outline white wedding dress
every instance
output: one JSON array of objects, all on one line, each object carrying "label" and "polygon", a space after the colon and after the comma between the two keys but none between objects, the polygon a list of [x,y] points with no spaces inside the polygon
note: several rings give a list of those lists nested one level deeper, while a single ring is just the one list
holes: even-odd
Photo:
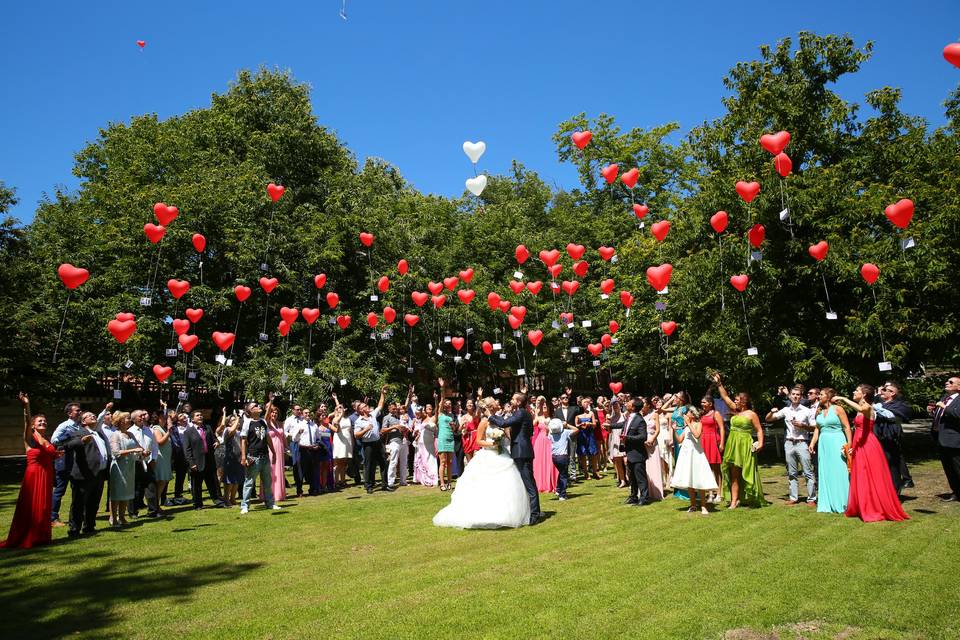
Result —
[{"label": "white wedding dress", "polygon": [[496,447],[480,449],[466,466],[451,496],[451,502],[433,517],[434,526],[468,529],[493,529],[505,527],[516,528],[529,524],[531,505],[519,473],[509,453],[507,439],[503,444],[505,451],[498,453]]}]

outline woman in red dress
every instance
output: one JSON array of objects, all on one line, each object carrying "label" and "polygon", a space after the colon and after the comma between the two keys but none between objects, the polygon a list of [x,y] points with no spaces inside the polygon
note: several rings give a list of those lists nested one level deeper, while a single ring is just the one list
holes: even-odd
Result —
[{"label": "woman in red dress", "polygon": [[[465,464],[471,460],[474,454],[479,448],[476,444],[476,434],[479,423],[479,416],[473,399],[467,399],[466,404],[466,411],[460,415],[459,421],[461,432],[461,438]],[[482,394],[482,389],[478,389],[478,393]]]},{"label": "woman in red dress", "polygon": [[7,539],[0,543],[0,547],[9,548],[15,547],[26,548],[50,543],[52,538],[50,515],[52,501],[53,479],[53,460],[61,454],[45,439],[46,419],[41,413],[31,418],[28,395],[21,392],[19,397],[24,407],[24,432],[23,439],[27,460],[27,465],[17,502],[14,516]]},{"label": "woman in red dress", "polygon": [[705,455],[713,473],[717,484],[720,488],[709,497],[708,501],[714,504],[720,504],[722,500],[722,454],[725,442],[725,429],[722,415],[715,409],[713,395],[707,394],[701,399],[701,424],[702,428],[701,443]]},{"label": "woman in red dress", "polygon": [[902,507],[891,479],[888,465],[882,447],[873,432],[874,420],[873,400],[875,391],[872,386],[861,383],[853,393],[853,400],[838,396],[833,397],[834,404],[844,404],[859,412],[854,421],[856,427],[849,454],[851,458],[851,468],[848,504],[845,515],[849,517],[859,517],[866,522],[886,520],[898,521],[909,519]]}]

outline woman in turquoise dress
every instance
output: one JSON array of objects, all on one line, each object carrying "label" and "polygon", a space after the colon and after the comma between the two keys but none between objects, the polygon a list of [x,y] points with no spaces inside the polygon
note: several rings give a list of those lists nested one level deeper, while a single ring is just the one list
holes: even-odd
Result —
[{"label": "woman in turquoise dress", "polygon": [[445,491],[451,489],[452,458],[455,449],[453,427],[452,404],[450,400],[443,399],[444,387],[444,380],[439,378],[440,393],[437,399],[438,412],[437,421],[437,449],[439,461],[440,490]]},{"label": "woman in turquoise dress", "polygon": [[817,512],[843,513],[847,510],[850,482],[848,468],[844,456],[843,447],[851,442],[852,436],[848,416],[843,409],[831,402],[836,392],[828,387],[820,391],[818,411],[816,417],[817,426],[814,432],[809,448],[811,454],[815,453],[819,446],[818,465],[818,489]]},{"label": "woman in turquoise dress", "polygon": [[[764,446],[764,434],[759,417],[753,410],[749,395],[743,391],[737,394],[735,400],[731,399],[721,381],[719,374],[714,374],[714,379],[723,400],[731,410],[730,426],[724,449],[722,468],[725,489],[730,497],[729,509],[735,509],[742,504],[759,507],[765,504],[756,453]],[[754,431],[757,435],[757,441],[752,440]]]},{"label": "woman in turquoise dress", "polygon": [[138,444],[135,438],[128,433],[130,422],[130,413],[117,411],[112,416],[113,425],[116,431],[110,438],[110,444],[112,455],[109,477],[109,492],[111,511],[110,524],[115,527],[121,524],[126,524],[127,503],[135,497],[135,467],[140,461],[143,450]]},{"label": "woman in turquoise dress", "polygon": [[[681,390],[673,396],[668,406],[672,403],[677,405],[670,416],[673,423],[673,436],[674,460],[677,460],[682,444],[684,432],[687,427],[685,417],[689,410],[689,397],[686,392]],[[689,494],[686,489],[673,488],[673,497],[685,500],[690,500]]]}]

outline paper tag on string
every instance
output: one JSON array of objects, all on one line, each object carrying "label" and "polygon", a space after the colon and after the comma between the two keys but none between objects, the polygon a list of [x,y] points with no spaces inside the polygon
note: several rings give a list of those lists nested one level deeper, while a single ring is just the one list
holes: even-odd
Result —
[{"label": "paper tag on string", "polygon": [[441,349],[437,349],[435,353],[436,353],[436,355],[443,357],[443,352]]},{"label": "paper tag on string", "polygon": [[520,368],[522,369],[517,369],[517,376],[523,376],[526,374],[525,369]]},{"label": "paper tag on string", "polygon": [[215,361],[220,364],[225,364],[226,362],[226,358],[223,354],[219,354],[215,357]]},{"label": "paper tag on string", "polygon": [[645,228],[645,224],[644,222],[640,222],[638,226],[639,229],[643,229]]},{"label": "paper tag on string", "polygon": [[498,395],[502,393],[502,389],[498,387],[495,387],[492,392],[494,395]]},{"label": "paper tag on string", "polygon": [[507,354],[505,353],[501,353],[499,356],[501,360],[506,360],[507,358]]},{"label": "paper tag on string", "polygon": [[575,323],[571,322],[566,325],[568,329],[573,329],[575,325],[573,324]]},{"label": "paper tag on string", "polygon": [[346,380],[348,379],[340,379],[340,386],[346,386],[348,381]]},{"label": "paper tag on string", "polygon": [[601,361],[599,360],[595,360],[591,363],[594,367],[598,367],[601,365]]},{"label": "paper tag on string", "polygon": [[280,379],[281,385],[285,385],[289,378],[288,378],[287,374],[282,374]]},{"label": "paper tag on string", "polygon": [[617,255],[613,255],[610,261],[612,263],[617,263],[618,261],[618,257]]},{"label": "paper tag on string", "polygon": [[883,362],[878,362],[878,370],[882,372],[892,371],[892,363],[888,361]]},{"label": "paper tag on string", "polygon": [[303,374],[307,376],[313,376],[314,372],[315,371],[311,368],[304,368],[303,370]]},{"label": "paper tag on string", "polygon": [[664,295],[668,293],[669,291],[669,287],[667,286],[660,290],[656,292],[660,295]]},{"label": "paper tag on string", "polygon": [[260,270],[264,272],[268,271],[268,267],[267,263],[261,263],[260,266]]},{"label": "paper tag on string", "polygon": [[514,337],[518,338],[522,337],[522,332],[518,330],[517,330],[513,332]]},{"label": "paper tag on string", "polygon": [[466,335],[468,336],[473,335],[474,331],[475,330],[471,327],[466,329]]},{"label": "paper tag on string", "polygon": [[781,222],[786,221],[789,217],[789,210],[788,208],[784,208],[783,210],[779,212],[779,218]]},{"label": "paper tag on string", "polygon": [[832,311],[828,311],[826,314],[826,319],[829,320],[836,320],[838,319],[838,315],[837,313]]},{"label": "paper tag on string", "polygon": [[168,357],[178,357],[179,353],[178,349],[175,348],[165,349],[165,355]]},{"label": "paper tag on string", "polygon": [[197,372],[195,371],[191,371],[187,373],[187,378],[192,380],[197,378]]},{"label": "paper tag on string", "polygon": [[455,356],[454,358],[454,362],[456,363],[460,363],[462,360],[463,359],[459,356]]},{"label": "paper tag on string", "polygon": [[492,348],[494,351],[498,351],[502,349],[502,344],[500,343],[493,343]]},{"label": "paper tag on string", "polygon": [[571,347],[570,352],[575,354],[580,352],[580,351],[579,347],[578,347],[574,346],[576,347]]},{"label": "paper tag on string", "polygon": [[149,297],[141,297],[139,302],[140,306],[147,307],[151,306],[152,302],[151,298]]},{"label": "paper tag on string", "polygon": [[267,334],[265,333],[260,333],[259,336],[259,340],[262,342],[267,342],[269,338]]},{"label": "paper tag on string", "polygon": [[900,241],[901,249],[904,251],[911,248],[913,248],[917,245],[912,237],[910,238],[903,239]]},{"label": "paper tag on string", "polygon": [[666,310],[666,302],[662,301],[657,301],[655,304],[655,309],[662,312],[662,311]]},{"label": "paper tag on string", "polygon": [[472,354],[468,353],[464,356],[464,359],[469,361],[471,359],[471,355]]},{"label": "paper tag on string", "polygon": [[629,318],[631,310],[632,309],[628,308],[625,313],[625,317]]},{"label": "paper tag on string", "polygon": [[559,329],[560,327],[559,323],[556,321],[552,321],[551,326],[554,329]]},{"label": "paper tag on string", "polygon": [[335,317],[330,316],[332,317],[328,318],[328,324],[332,325],[336,324],[336,320]]},{"label": "paper tag on string", "polygon": [[617,338],[611,338],[611,344],[618,344],[618,342],[619,342]]},{"label": "paper tag on string", "polygon": [[373,302],[377,302],[379,299],[380,298],[376,295],[371,295],[370,297],[370,301]]},{"label": "paper tag on string", "polygon": [[178,394],[178,399],[181,401],[187,401],[189,398],[189,394],[185,391],[180,391]]},{"label": "paper tag on string", "polygon": [[443,342],[446,343],[451,343],[452,339],[453,338],[449,335],[445,335],[443,339]]},{"label": "paper tag on string", "polygon": [[605,300],[609,299],[610,296],[604,293],[603,292],[600,296],[601,300]]},{"label": "paper tag on string", "polygon": [[590,320],[584,320],[581,322],[581,326],[585,328],[588,328],[592,326],[592,321]]},{"label": "paper tag on string", "polygon": [[233,366],[233,360],[231,359],[227,359],[224,366],[231,367]]},{"label": "paper tag on string", "polygon": [[569,333],[565,332],[562,335],[563,338],[569,338]]},{"label": "paper tag on string", "polygon": [[117,389],[113,390],[113,398],[116,399],[121,399],[122,395],[122,393],[120,389]]},{"label": "paper tag on string", "polygon": [[750,257],[752,262],[761,262],[763,257],[762,251],[752,251]]},{"label": "paper tag on string", "polygon": [[522,280],[524,276],[522,272],[518,271],[513,272],[513,277],[518,280]]},{"label": "paper tag on string", "polygon": [[413,374],[414,372],[414,368],[412,367],[408,367],[407,369],[407,373],[409,374]]},{"label": "paper tag on string", "polygon": [[750,347],[746,350],[746,354],[749,356],[757,356],[759,352],[758,353],[758,348],[754,347]]}]

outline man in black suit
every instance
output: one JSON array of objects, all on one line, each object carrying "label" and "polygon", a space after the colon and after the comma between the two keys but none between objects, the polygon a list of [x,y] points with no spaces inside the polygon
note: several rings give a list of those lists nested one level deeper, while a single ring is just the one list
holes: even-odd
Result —
[{"label": "man in black suit", "polygon": [[192,422],[205,439],[205,462],[203,478],[207,491],[216,508],[223,508],[224,504],[221,495],[215,455],[215,449],[219,444],[213,428],[203,422],[204,417],[202,411],[194,410],[192,418]]},{"label": "man in black suit", "polygon": [[109,472],[111,458],[109,441],[105,433],[97,425],[97,417],[91,412],[84,412],[81,417],[82,429],[64,444],[64,448],[73,452],[74,462],[71,473],[72,502],[70,512],[68,535],[76,538],[80,533],[91,534],[96,530],[96,518],[102,495],[104,483]]},{"label": "man in black suit", "polygon": [[[555,411],[553,417],[561,420],[566,424],[573,427],[577,427],[576,422],[576,417],[580,411],[577,406],[570,404],[572,393],[572,389],[567,387],[559,399],[560,405]],[[578,469],[576,451],[577,438],[571,438],[568,448],[568,453],[570,462],[569,469],[569,482],[575,482],[578,478]]]},{"label": "man in black suit", "polygon": [[932,434],[938,445],[941,461],[950,489],[950,493],[942,498],[945,501],[952,502],[960,500],[960,376],[954,375],[945,382],[945,392],[940,401],[934,406],[928,407],[933,417]]},{"label": "man in black suit", "polygon": [[206,467],[206,459],[208,446],[204,426],[202,422],[198,424],[191,423],[182,435],[184,455],[190,474],[190,481],[193,505],[194,509],[203,509],[203,503],[202,488]]},{"label": "man in black suit", "polygon": [[649,504],[648,481],[646,469],[647,449],[647,434],[646,423],[641,414],[642,403],[640,399],[632,399],[628,405],[630,412],[627,416],[622,434],[630,482],[630,495],[625,504],[640,506]]},{"label": "man in black suit", "polygon": [[876,416],[874,432],[882,447],[889,467],[892,483],[899,497],[906,480],[902,477],[903,462],[901,445],[902,433],[902,423],[911,419],[912,411],[901,395],[899,387],[896,383],[889,382],[880,387],[879,391],[882,402],[874,405]]},{"label": "man in black suit", "polygon": [[532,417],[528,409],[528,397],[524,388],[523,392],[515,393],[512,399],[514,411],[509,417],[491,416],[490,421],[497,427],[511,429],[510,437],[511,441],[511,455],[519,472],[530,502],[530,517],[529,524],[534,525],[541,521],[542,517],[539,500],[539,495],[533,472],[533,461],[534,455],[532,440],[534,433]]}]

